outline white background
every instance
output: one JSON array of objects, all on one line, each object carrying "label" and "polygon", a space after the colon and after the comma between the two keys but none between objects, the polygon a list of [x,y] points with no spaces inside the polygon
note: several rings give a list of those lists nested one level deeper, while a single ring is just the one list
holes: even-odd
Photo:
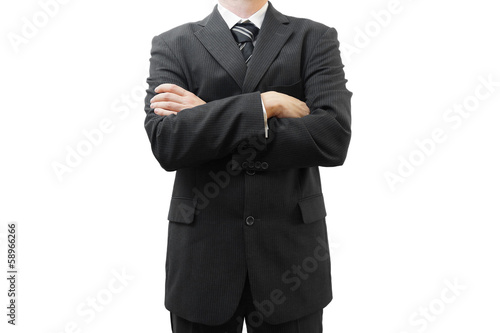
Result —
[{"label": "white background", "polygon": [[[500,332],[499,212],[500,162],[498,157],[500,86],[484,87],[480,78],[500,82],[498,33],[500,26],[494,0],[457,1],[401,0],[390,17],[373,15],[391,7],[389,0],[292,1],[274,0],[275,7],[285,14],[310,18],[338,29],[349,87],[353,94],[353,138],[345,166],[322,170],[330,240],[332,245],[334,300],[325,311],[324,332],[358,333],[471,332]],[[18,327],[6,325],[7,286],[5,277],[0,280],[1,332],[61,333],[66,332],[169,332],[169,315],[163,306],[164,266],[167,232],[167,213],[174,173],[164,172],[153,157],[143,125],[143,97],[152,37],[179,24],[204,18],[216,4],[213,0],[71,1],[61,5],[45,23],[41,4],[35,0],[2,2],[0,9],[1,35],[1,113],[0,234],[2,271],[6,273],[5,235],[8,221],[18,221],[19,244]],[[54,162],[64,164],[69,151],[87,140],[83,132],[95,130],[107,118],[113,126],[80,162],[59,179],[53,168]],[[36,16],[41,27],[15,48],[9,39],[14,35],[23,36],[22,28]],[[467,117],[458,118],[448,110],[464,103],[472,110]],[[114,273],[123,271],[132,278],[123,284],[115,283]],[[92,311],[87,302],[96,297],[107,303]],[[428,141],[437,129],[445,139],[431,145]],[[402,177],[391,187],[386,178],[388,172]],[[402,159],[415,161],[416,167],[400,166]],[[450,282],[466,289],[449,290]],[[428,142],[423,151],[415,141]],[[430,308],[428,318],[418,314]],[[475,97],[476,89],[481,93],[481,100]]]}]

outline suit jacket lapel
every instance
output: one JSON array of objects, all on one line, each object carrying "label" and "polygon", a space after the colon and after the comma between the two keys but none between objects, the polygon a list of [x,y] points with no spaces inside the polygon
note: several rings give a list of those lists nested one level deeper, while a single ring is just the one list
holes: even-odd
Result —
[{"label": "suit jacket lapel", "polygon": [[269,7],[266,14],[261,30],[257,38],[257,42],[248,66],[247,74],[243,86],[243,92],[252,92],[257,86],[259,82],[282,48],[292,33],[292,29],[287,26],[288,20],[284,15],[279,12],[269,3]]},{"label": "suit jacket lapel", "polygon": [[230,30],[218,11],[216,6],[211,15],[199,23],[203,28],[194,33],[195,35],[204,46],[221,65],[228,72],[242,89],[247,68],[240,51],[232,35]]}]

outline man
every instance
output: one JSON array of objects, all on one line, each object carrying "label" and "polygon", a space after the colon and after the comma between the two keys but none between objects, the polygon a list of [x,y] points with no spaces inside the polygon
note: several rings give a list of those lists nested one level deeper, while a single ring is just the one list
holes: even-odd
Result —
[{"label": "man", "polygon": [[325,218],[326,214],[318,166],[338,166],[344,163],[350,139],[350,92],[346,89],[336,30],[312,21],[284,16],[265,0],[220,0],[213,12],[202,21],[183,25],[153,38],[146,102],[145,126],[155,157],[166,171],[177,171],[168,215],[169,223],[166,267],[165,306],[171,312],[172,332],[241,332],[244,318],[249,332],[317,333],[322,331],[322,309],[332,300],[329,252]]}]

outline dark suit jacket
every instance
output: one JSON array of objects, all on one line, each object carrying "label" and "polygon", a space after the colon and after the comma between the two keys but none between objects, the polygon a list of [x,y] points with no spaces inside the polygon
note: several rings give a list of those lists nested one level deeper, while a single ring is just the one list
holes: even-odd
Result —
[{"label": "dark suit jacket", "polygon": [[[228,320],[235,311],[248,273],[252,293],[260,311],[260,317],[273,324],[290,321],[322,309],[332,300],[331,279],[325,219],[326,214],[318,166],[338,166],[344,163],[350,139],[350,92],[346,89],[336,30],[309,20],[284,16],[270,5],[258,37],[252,60],[247,67],[229,29],[216,9],[202,21],[183,25],[153,38],[145,110],[147,114],[145,124],[154,155],[166,171],[177,171],[168,215],[169,223],[166,269],[166,289],[165,306],[172,312],[191,321],[217,326]],[[174,83],[198,95],[206,104],[167,117],[156,115],[149,106],[155,88],[162,83]],[[312,114],[298,119],[269,119],[269,139],[264,139],[264,122],[260,92],[278,91],[306,101]]]}]

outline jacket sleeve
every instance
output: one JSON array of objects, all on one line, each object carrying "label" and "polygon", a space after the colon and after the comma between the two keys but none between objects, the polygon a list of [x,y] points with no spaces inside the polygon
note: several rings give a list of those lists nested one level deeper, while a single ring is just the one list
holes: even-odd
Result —
[{"label": "jacket sleeve", "polygon": [[346,87],[346,81],[341,60],[336,30],[330,27],[320,39],[310,54],[304,67],[302,77],[304,88],[305,101],[312,113],[302,118],[272,118],[268,120],[269,128],[269,137],[262,146],[248,148],[243,143],[238,147],[238,151],[233,155],[233,159],[244,169],[259,169],[263,163],[268,170],[275,170],[316,166],[335,166],[342,165],[346,157],[351,136],[351,123],[350,102],[352,94]]},{"label": "jacket sleeve", "polygon": [[153,37],[150,64],[150,75],[147,81],[149,86],[145,100],[145,128],[149,138],[154,156],[165,170],[172,171],[182,168],[193,167],[218,159],[229,156],[237,149],[238,145],[249,137],[260,136],[264,134],[264,124],[262,104],[259,92],[244,94],[213,101],[209,101],[205,104],[191,109],[181,111],[176,115],[162,116],[156,115],[150,105],[150,101],[155,95],[154,89],[159,85],[165,83],[172,83],[189,90],[184,70],[175,55],[161,36]]}]

